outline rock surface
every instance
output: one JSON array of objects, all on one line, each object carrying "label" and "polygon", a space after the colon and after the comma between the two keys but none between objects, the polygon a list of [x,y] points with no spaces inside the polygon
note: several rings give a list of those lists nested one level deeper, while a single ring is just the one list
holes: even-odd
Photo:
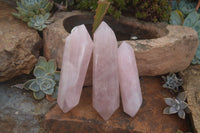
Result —
[{"label": "rock surface", "polygon": [[17,77],[17,81],[12,79],[8,84],[8,82],[0,83],[0,133],[46,133],[46,131],[44,123],[44,116],[55,104],[55,102],[52,103],[47,101],[46,99],[39,101],[34,100],[33,96],[31,91],[28,91],[16,88],[11,88],[12,85],[20,83],[24,83],[24,82],[29,79],[23,75],[24,80],[19,82],[20,78],[22,77]]},{"label": "rock surface", "polygon": [[3,3],[0,3],[0,82],[5,81],[12,78],[13,77],[22,74],[27,74],[31,72],[33,67],[37,61],[37,56],[39,56],[39,47],[40,47],[39,43],[41,39],[40,38],[36,30],[31,29],[23,22],[15,18],[14,17],[11,13],[16,11],[14,9]]},{"label": "rock surface", "polygon": [[119,80],[121,96],[123,107],[124,112],[131,116],[131,117],[135,116],[138,111],[139,110],[142,103],[142,96],[141,91],[139,78],[137,66],[134,52],[131,46],[125,42],[123,42],[118,49],[118,60],[119,76]]},{"label": "rock surface", "polygon": [[95,110],[92,106],[92,88],[84,88],[82,93],[79,105],[77,106],[68,113],[63,113],[57,105],[47,114],[45,118],[46,126],[50,133],[58,132],[59,133],[64,133],[69,132],[76,133],[74,132],[81,133],[125,133],[176,133],[177,130],[180,129],[185,132],[188,131],[192,131],[189,129],[189,119],[184,120],[180,119],[177,115],[163,115],[162,113],[163,109],[167,106],[164,101],[163,97],[173,97],[166,89],[162,88],[162,82],[161,78],[151,77],[145,77],[141,79],[141,85],[143,96],[143,102],[141,108],[134,118],[132,118],[123,112],[122,106],[114,113],[108,121],[104,121]]},{"label": "rock surface", "polygon": [[60,107],[65,113],[67,112],[77,105],[79,102],[83,86],[87,70],[92,53],[93,47],[93,42],[90,37],[89,33],[84,25],[80,25],[80,26],[75,27],[71,33],[66,39],[65,47],[64,49],[63,62],[61,71],[61,75],[59,85],[58,94],[58,98],[57,100]]},{"label": "rock surface", "polygon": [[139,73],[139,75],[152,76],[165,74],[171,72],[177,72],[185,70],[190,64],[193,58],[198,46],[198,36],[196,32],[192,29],[188,27],[179,26],[173,25],[168,25],[167,28],[170,31],[167,35],[157,39],[145,40],[129,41],[125,41],[130,44],[131,44],[134,49],[136,57]]},{"label": "rock surface", "polygon": [[116,37],[114,33],[110,27],[104,22],[102,22],[97,29],[94,34],[94,40],[93,61],[93,106],[96,110],[103,118],[104,120],[108,120],[111,115],[119,108],[120,102],[119,88],[118,69],[118,50]]},{"label": "rock surface", "polygon": [[[192,60],[196,51],[198,44],[198,36],[196,32],[192,28],[174,25],[156,24],[141,22],[131,18],[127,18],[122,16],[120,22],[136,28],[146,29],[152,33],[157,34],[158,38],[153,39],[133,40],[126,40],[127,43],[131,44],[135,52],[138,67],[139,75],[142,76],[152,76],[165,74],[171,72],[176,72],[181,71],[187,68]],[[44,39],[45,41],[44,54],[48,59],[53,58],[57,60],[58,67],[61,67],[64,43],[66,37],[69,33],[65,31],[64,23],[66,18],[77,15],[85,15],[89,13],[75,11],[73,12],[62,12],[56,13],[54,17],[56,21],[48,26],[44,31]],[[90,64],[86,78],[85,85],[87,86],[92,84],[92,67]],[[90,21],[85,20],[85,21],[81,19],[80,22],[91,23]],[[79,20],[76,20],[75,23],[79,22]],[[121,45],[121,42],[117,43]]]},{"label": "rock surface", "polygon": [[198,133],[200,133],[200,87],[199,89],[200,83],[200,65],[193,65],[191,66],[183,72],[182,71],[181,75],[183,79],[184,83],[183,87],[186,93],[188,105],[191,111],[192,117],[193,122],[195,130],[194,128],[194,130]]}]

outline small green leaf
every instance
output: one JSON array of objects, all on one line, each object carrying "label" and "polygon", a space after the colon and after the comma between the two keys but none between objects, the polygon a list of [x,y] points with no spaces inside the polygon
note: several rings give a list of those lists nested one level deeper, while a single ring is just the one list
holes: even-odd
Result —
[{"label": "small green leaf", "polygon": [[47,66],[47,72],[50,73],[54,73],[55,72],[57,68],[56,63],[54,59],[52,59],[48,61]]},{"label": "small green leaf", "polygon": [[41,92],[43,91],[39,91],[37,92],[33,92],[33,95],[35,99],[39,100],[45,97],[45,93]]},{"label": "small green leaf", "polygon": [[29,87],[31,83],[35,81],[35,79],[30,79],[32,80],[28,80],[28,81],[24,83],[24,88],[27,90],[29,90]]},{"label": "small green leaf", "polygon": [[173,106],[169,108],[169,114],[174,114],[178,112],[178,110],[174,107]]},{"label": "small green leaf", "polygon": [[185,16],[192,12],[193,11],[195,11],[196,2],[194,0],[193,2],[189,0],[180,0],[179,4],[178,5],[179,9]]},{"label": "small green leaf", "polygon": [[47,64],[47,59],[46,61],[45,57],[40,56],[36,65],[36,66],[40,66],[41,67],[46,68]]},{"label": "small green leaf", "polygon": [[199,14],[195,11],[193,12],[192,12],[186,17],[184,21],[183,26],[191,27],[197,22],[199,18]]},{"label": "small green leaf", "polygon": [[54,91],[54,90],[53,86],[52,88],[45,90],[43,90],[44,93],[48,95],[52,95]]},{"label": "small green leaf", "polygon": [[199,36],[200,34],[200,20],[198,20],[193,26],[192,29],[193,27],[194,31],[195,29],[198,34]]},{"label": "small green leaf", "polygon": [[17,13],[12,13],[12,15],[19,19],[21,19],[21,15]]},{"label": "small green leaf", "polygon": [[43,77],[54,80],[54,75],[51,73],[45,73],[47,74]]},{"label": "small green leaf", "polygon": [[29,89],[35,92],[38,92],[40,90],[40,86],[38,85],[36,81],[34,81],[30,84]]},{"label": "small green leaf", "polygon": [[170,106],[173,106],[175,103],[174,99],[170,98],[164,98],[166,104]]},{"label": "small green leaf", "polygon": [[40,89],[43,91],[53,88],[54,88],[56,83],[54,83],[56,82],[51,79],[44,78],[46,79],[43,79],[41,84],[40,85]]},{"label": "small green leaf", "polygon": [[179,110],[178,115],[181,119],[185,119],[185,114],[184,110]]},{"label": "small green leaf", "polygon": [[45,20],[46,20],[50,17],[50,13],[46,13],[44,16]]},{"label": "small green leaf", "polygon": [[34,76],[37,77],[41,77],[45,76],[46,73],[44,68],[39,66],[36,66],[33,72]]},{"label": "small green leaf", "polygon": [[171,13],[170,20],[170,24],[177,25],[181,25],[183,20],[183,19],[180,14],[178,10],[173,11]]},{"label": "small green leaf", "polygon": [[163,110],[163,114],[170,114],[169,111],[170,107],[167,107]]},{"label": "small green leaf", "polygon": [[43,79],[45,78],[43,77],[39,77],[35,79],[37,80],[36,81],[39,86],[41,84]]},{"label": "small green leaf", "polygon": [[180,107],[183,111],[186,107],[187,109],[188,104],[186,102],[182,101],[180,101]]}]

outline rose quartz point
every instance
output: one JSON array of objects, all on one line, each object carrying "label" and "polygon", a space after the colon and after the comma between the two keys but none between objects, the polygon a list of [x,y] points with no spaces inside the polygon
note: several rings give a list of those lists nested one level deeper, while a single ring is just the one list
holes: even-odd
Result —
[{"label": "rose quartz point", "polygon": [[62,111],[66,113],[76,106],[79,102],[86,74],[88,66],[92,52],[93,47],[93,43],[87,30],[84,25],[82,25],[75,27],[72,31],[72,32],[66,39],[65,47],[64,48],[63,61],[62,65],[61,74],[59,85],[58,96],[57,100],[58,104],[62,110]]},{"label": "rose quartz point", "polygon": [[114,33],[110,27],[104,22],[102,22],[95,32],[94,35],[94,41],[93,62],[93,106],[100,115],[101,116],[102,116],[104,120],[108,120],[111,115],[119,108],[120,99],[119,92],[118,68],[117,57],[117,53],[118,47],[116,38]]},{"label": "rose quartz point", "polygon": [[131,116],[131,117],[135,116],[139,109],[142,103],[142,96],[141,91],[140,84],[137,67],[134,51],[130,45],[125,42],[123,42],[120,46],[118,50],[118,57],[119,75],[119,79],[121,95],[124,112]]}]

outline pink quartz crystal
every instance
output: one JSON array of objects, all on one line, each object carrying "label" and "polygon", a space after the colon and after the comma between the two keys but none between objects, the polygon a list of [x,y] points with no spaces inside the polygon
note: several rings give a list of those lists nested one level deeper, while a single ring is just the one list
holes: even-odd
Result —
[{"label": "pink quartz crystal", "polygon": [[93,44],[93,43],[87,30],[85,26],[81,25],[76,27],[72,30],[72,32],[66,39],[66,41],[64,49],[63,61],[62,65],[61,74],[59,85],[58,96],[57,100],[58,104],[63,111],[65,113],[69,111],[79,103],[83,85],[85,78],[89,62],[92,54]]},{"label": "pink quartz crystal", "polygon": [[134,52],[131,46],[125,42],[123,42],[120,46],[118,50],[118,58],[119,74],[119,78],[121,94],[122,101],[124,112],[131,116],[132,118],[137,113],[142,103],[142,96],[141,91],[140,84],[137,67],[135,56]]},{"label": "pink quartz crystal", "polygon": [[116,38],[114,33],[110,27],[104,22],[102,22],[95,32],[94,35],[94,41],[93,62],[93,106],[96,110],[103,118],[105,120],[109,119],[109,118],[119,106],[120,97],[119,96],[119,89],[118,70],[117,53],[118,47]]}]

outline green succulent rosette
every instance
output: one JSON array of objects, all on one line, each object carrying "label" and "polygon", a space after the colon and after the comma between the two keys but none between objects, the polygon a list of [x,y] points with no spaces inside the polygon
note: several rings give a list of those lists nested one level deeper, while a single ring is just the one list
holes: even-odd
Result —
[{"label": "green succulent rosette", "polygon": [[52,95],[52,98],[55,99],[57,98],[58,89],[58,85],[60,77],[60,72],[55,70],[57,69],[56,65],[55,60],[49,60],[47,63],[47,61],[44,57],[40,57],[38,60],[37,64],[35,66],[33,73],[36,78],[37,79],[32,79],[24,83],[24,88],[27,90],[31,90],[33,91],[33,95],[35,99],[39,100],[45,97],[45,95]]}]

